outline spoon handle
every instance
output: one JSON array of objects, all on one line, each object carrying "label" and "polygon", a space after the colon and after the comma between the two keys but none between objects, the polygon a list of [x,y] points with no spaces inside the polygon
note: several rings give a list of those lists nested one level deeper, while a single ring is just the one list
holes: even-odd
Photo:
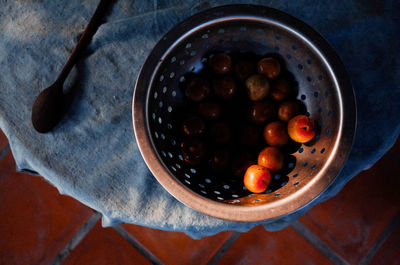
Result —
[{"label": "spoon handle", "polygon": [[58,77],[56,82],[62,85],[69,74],[71,70],[76,63],[79,57],[80,52],[85,49],[88,44],[90,43],[91,39],[96,32],[98,28],[102,23],[102,19],[107,9],[108,5],[116,0],[100,0],[100,1],[96,9],[94,14],[87,25],[78,42],[64,67]]}]

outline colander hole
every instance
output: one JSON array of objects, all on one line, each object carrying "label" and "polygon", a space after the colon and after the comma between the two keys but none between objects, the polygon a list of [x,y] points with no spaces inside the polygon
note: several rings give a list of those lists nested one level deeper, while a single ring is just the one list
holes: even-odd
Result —
[{"label": "colander hole", "polygon": [[162,154],[165,158],[167,155],[165,151],[161,151]]},{"label": "colander hole", "polygon": [[205,178],[205,182],[207,183],[211,183],[211,180],[209,178]]},{"label": "colander hole", "polygon": [[322,112],[322,108],[320,106],[318,109],[318,113],[321,114]]},{"label": "colander hole", "polygon": [[322,155],[324,153],[326,149],[324,148],[322,148],[320,152]]},{"label": "colander hole", "polygon": [[155,91],[153,97],[154,95],[154,99],[157,99],[158,95],[157,91],[156,93]]},{"label": "colander hole", "polygon": [[254,197],[255,195],[256,194],[252,194],[248,195],[248,197]]},{"label": "colander hole", "polygon": [[203,190],[201,190],[201,193],[206,194],[207,194],[207,192]]},{"label": "colander hole", "polygon": [[222,194],[218,191],[214,191],[214,193],[219,195]]},{"label": "colander hole", "polygon": [[163,106],[163,102],[161,100],[159,103],[159,107],[162,108]]},{"label": "colander hole", "polygon": [[190,44],[192,43],[187,43],[185,47],[188,49],[189,47],[190,49],[192,45]]},{"label": "colander hole", "polygon": [[175,75],[174,71],[173,73],[172,71],[169,76],[171,78],[173,78]]},{"label": "colander hole", "polygon": [[305,150],[301,147],[302,148],[299,148],[298,152],[301,153]]},{"label": "colander hole", "polygon": [[237,200],[233,200],[234,203],[239,203],[240,201],[236,199]]},{"label": "colander hole", "polygon": [[254,41],[254,39],[250,37],[249,39],[248,37],[248,42],[253,43]]},{"label": "colander hole", "polygon": [[204,188],[206,187],[204,185],[200,183],[201,184],[198,184],[199,187]]},{"label": "colander hole", "polygon": [[176,145],[176,141],[173,139],[172,138],[171,143],[174,147]]},{"label": "colander hole", "polygon": [[316,141],[319,141],[320,137],[320,135],[317,135],[315,138]]},{"label": "colander hole", "polygon": [[218,42],[220,44],[221,44],[225,41],[223,39],[219,39]]},{"label": "colander hole", "polygon": [[316,150],[314,147],[311,152],[311,154],[313,154],[317,151]]},{"label": "colander hole", "polygon": [[301,70],[303,69],[303,65],[302,64],[298,64],[298,69]]},{"label": "colander hole", "polygon": [[263,34],[264,33],[263,29],[260,28],[256,30],[258,34]]},{"label": "colander hole", "polygon": [[176,61],[176,57],[174,55],[171,59],[171,63],[174,63]]},{"label": "colander hole", "polygon": [[296,45],[292,45],[292,49],[295,50],[299,49],[298,48]]},{"label": "colander hole", "polygon": [[159,124],[162,124],[162,118],[160,116],[158,119]]},{"label": "colander hole", "polygon": [[182,155],[178,155],[179,160],[183,161],[183,156]]},{"label": "colander hole", "polygon": [[172,110],[173,110],[171,106],[168,106],[167,109],[168,112],[172,112]]},{"label": "colander hole", "polygon": [[171,169],[176,172],[178,170],[173,166],[171,166]]},{"label": "colander hole", "polygon": [[329,91],[325,91],[325,97],[328,97],[329,95]]},{"label": "colander hole", "polygon": [[291,54],[287,54],[286,57],[287,59],[291,59],[292,58]]},{"label": "colander hole", "polygon": [[167,126],[168,129],[172,129],[172,125],[168,123]]},{"label": "colander hole", "polygon": [[276,174],[274,177],[274,179],[278,180],[282,177],[278,174]]},{"label": "colander hole", "polygon": [[234,198],[238,198],[239,196],[236,194],[235,194],[230,195]]},{"label": "colander hole", "polygon": [[192,183],[190,181],[186,180],[185,181],[186,183],[190,185]]},{"label": "colander hole", "polygon": [[167,87],[165,85],[162,90],[163,93],[165,94],[167,91]]},{"label": "colander hole", "polygon": [[155,137],[158,139],[159,137],[158,132],[154,132]]},{"label": "colander hole", "polygon": [[298,177],[298,173],[297,173],[293,175],[293,179],[294,178]]},{"label": "colander hole", "polygon": [[173,97],[176,97],[177,94],[175,90],[173,90],[171,94],[172,94]]},{"label": "colander hole", "polygon": [[174,165],[179,169],[181,169],[181,165],[177,163]]},{"label": "colander hole", "polygon": [[316,97],[317,98],[319,94],[316,90],[314,93],[314,97]]},{"label": "colander hole", "polygon": [[292,185],[296,186],[300,183],[298,182],[296,182]]},{"label": "colander hole", "polygon": [[185,81],[185,77],[183,76],[182,75],[179,79],[179,83],[180,81],[181,83]]},{"label": "colander hole", "polygon": [[171,158],[173,158],[173,154],[170,152],[168,152],[168,156]]},{"label": "colander hole", "polygon": [[275,51],[279,51],[280,50],[279,46],[275,46],[274,49]]},{"label": "colander hole", "polygon": [[203,34],[202,37],[203,39],[207,39],[209,37],[208,34]]},{"label": "colander hole", "polygon": [[318,75],[318,79],[320,80],[324,80],[323,79],[322,75]]},{"label": "colander hole", "polygon": [[276,35],[275,37],[278,41],[279,39],[280,41],[281,37],[280,35]]},{"label": "colander hole", "polygon": [[318,120],[318,126],[320,126],[321,128],[322,124],[322,120]]},{"label": "colander hole", "polygon": [[223,29],[219,29],[218,32],[219,33],[221,34],[225,32],[225,30]]},{"label": "colander hole", "polygon": [[245,27],[240,27],[240,31],[246,31],[248,29]]},{"label": "colander hole", "polygon": [[308,117],[310,117],[310,113],[308,111],[304,114]]},{"label": "colander hole", "polygon": [[262,42],[261,40],[261,45],[266,46],[267,46],[267,43],[264,39]]},{"label": "colander hole", "polygon": [[239,41],[239,38],[236,36],[235,35],[232,39],[232,41],[237,42]]},{"label": "colander hole", "polygon": [[288,164],[288,166],[290,169],[294,167],[294,162],[293,164],[292,162]]},{"label": "colander hole", "polygon": [[225,200],[221,197],[217,197],[218,200]]},{"label": "colander hole", "polygon": [[160,135],[163,140],[165,140],[165,136],[162,132]]},{"label": "colander hole", "polygon": [[331,132],[330,129],[327,129],[326,131],[326,135],[330,135]]},{"label": "colander hole", "polygon": [[207,62],[207,58],[204,58],[204,56],[201,60],[202,64],[203,63]]},{"label": "colander hole", "polygon": [[287,183],[288,182],[283,182],[281,185],[281,187],[285,186]]},{"label": "colander hole", "polygon": [[225,189],[229,189],[231,187],[228,185],[224,185],[223,188]]},{"label": "colander hole", "polygon": [[196,51],[194,50],[193,49],[190,53],[190,56],[195,56],[196,55]]},{"label": "colander hole", "polygon": [[308,163],[309,162],[304,162],[303,165],[303,167],[307,167]]},{"label": "colander hole", "polygon": [[313,79],[309,76],[306,77],[306,78],[308,82],[311,82],[312,80]]},{"label": "colander hole", "polygon": [[307,64],[312,64],[311,58],[310,60],[308,57],[307,62]]},{"label": "colander hole", "polygon": [[329,116],[333,115],[332,114],[332,111],[330,109],[327,114]]},{"label": "colander hole", "polygon": [[276,196],[276,197],[280,195],[280,193],[277,193],[273,195]]},{"label": "colander hole", "polygon": [[164,75],[161,75],[159,78],[159,80],[160,82],[164,80]]},{"label": "colander hole", "polygon": [[180,65],[184,65],[185,63],[184,59],[183,61],[182,59],[179,63]]},{"label": "colander hole", "polygon": [[301,99],[304,100],[306,99],[306,97],[303,93],[303,95],[301,95]]},{"label": "colander hole", "polygon": [[184,175],[185,177],[190,179],[191,177],[189,174],[185,173]]},{"label": "colander hole", "polygon": [[311,168],[311,169],[315,169],[316,167],[316,165],[312,165]]},{"label": "colander hole", "polygon": [[197,172],[194,168],[190,168],[190,171],[194,174]]},{"label": "colander hole", "polygon": [[268,194],[272,192],[272,190],[267,190],[266,193]]},{"label": "colander hole", "polygon": [[204,46],[205,49],[208,49],[209,48],[209,44],[206,43]]},{"label": "colander hole", "polygon": [[155,112],[154,114],[153,112],[152,115],[153,120],[155,120],[156,116]]},{"label": "colander hole", "polygon": [[258,202],[262,200],[261,199],[258,199],[254,200],[254,202]]}]

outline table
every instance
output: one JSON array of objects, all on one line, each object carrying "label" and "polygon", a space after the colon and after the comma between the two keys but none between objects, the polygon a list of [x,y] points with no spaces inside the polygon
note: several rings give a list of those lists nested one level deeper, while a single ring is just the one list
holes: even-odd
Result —
[{"label": "table", "polygon": [[352,177],[373,165],[393,144],[400,132],[400,26],[398,4],[393,1],[378,3],[374,1],[332,1],[324,3],[317,1],[235,1],[243,3],[266,4],[300,18],[320,32],[334,47],[344,62],[352,79],[356,95],[358,115],[356,135],[352,151],[342,171],[333,184],[320,197],[305,208],[273,222],[240,223],[221,220],[198,213],[177,201],[162,188],[148,170],[139,152],[132,129],[131,108],[133,89],[139,69],[158,39],[176,24],[191,15],[207,8],[230,3],[232,1],[138,1],[120,0],[115,3],[106,23],[99,28],[82,60],[76,66],[68,79],[65,87],[75,87],[77,92],[71,107],[66,116],[50,134],[37,134],[30,123],[31,107],[37,95],[53,82],[69,56],[98,2],[94,0],[48,1],[41,2],[29,1],[3,1],[0,16],[0,126],[8,138],[19,171],[41,175],[62,193],[73,197],[103,214],[103,226],[111,226],[123,222],[167,230],[184,232],[195,239],[227,230],[247,231],[256,225],[262,224],[270,231],[284,228],[315,205],[337,194]]}]

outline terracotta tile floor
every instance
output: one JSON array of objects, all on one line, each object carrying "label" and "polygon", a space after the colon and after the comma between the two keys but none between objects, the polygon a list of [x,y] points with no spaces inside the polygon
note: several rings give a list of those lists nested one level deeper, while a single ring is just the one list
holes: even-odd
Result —
[{"label": "terracotta tile floor", "polygon": [[182,233],[162,231],[133,225],[125,225],[114,228],[101,228],[99,215],[72,198],[58,194],[56,189],[41,178],[16,172],[13,157],[7,146],[7,139],[0,131],[0,246],[0,264],[190,264],[341,264],[376,264],[389,265],[400,264],[400,139],[394,148],[370,169],[353,178],[337,196],[315,207],[291,226],[279,232],[267,232],[261,225],[246,233],[225,232],[198,240],[194,240]]}]

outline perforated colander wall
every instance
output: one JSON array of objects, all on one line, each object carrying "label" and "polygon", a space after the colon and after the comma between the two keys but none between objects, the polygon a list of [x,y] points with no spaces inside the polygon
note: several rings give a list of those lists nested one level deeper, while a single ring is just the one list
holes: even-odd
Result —
[{"label": "perforated colander wall", "polygon": [[[280,200],[306,186],[318,174],[323,172],[325,167],[329,166],[331,159],[340,130],[341,114],[341,108],[339,103],[340,91],[328,64],[311,43],[296,33],[285,27],[274,23],[256,22],[252,20],[242,19],[238,20],[223,20],[198,28],[177,41],[164,57],[154,75],[153,81],[148,92],[147,117],[151,139],[160,159],[171,175],[175,176],[182,184],[200,195],[219,202],[237,205],[258,205],[273,201]],[[301,145],[297,151],[291,155],[296,159],[292,161],[286,161],[286,167],[290,169],[288,174],[284,176],[278,175],[273,176],[274,187],[263,194],[251,194],[245,190],[244,186],[233,177],[231,181],[225,179],[221,180],[215,175],[205,175],[202,169],[190,165],[184,162],[179,145],[180,141],[177,131],[182,126],[176,118],[176,112],[182,111],[180,107],[185,99],[180,86],[188,72],[200,72],[206,60],[205,55],[213,51],[222,51],[228,53],[236,53],[251,52],[261,55],[271,53],[279,54],[285,61],[287,70],[292,73],[298,85],[298,99],[304,103],[307,109],[307,115],[317,122],[320,129],[314,141],[310,143]]]}]

